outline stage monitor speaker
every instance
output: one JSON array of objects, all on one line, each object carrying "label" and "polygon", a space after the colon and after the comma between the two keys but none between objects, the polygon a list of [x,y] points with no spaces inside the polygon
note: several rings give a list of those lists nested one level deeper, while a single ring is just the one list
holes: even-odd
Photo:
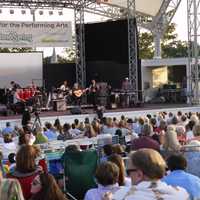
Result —
[{"label": "stage monitor speaker", "polygon": [[53,110],[56,111],[65,111],[66,109],[66,104],[65,99],[57,99],[59,100],[54,100],[53,103]]},{"label": "stage monitor speaker", "polygon": [[76,107],[71,108],[70,112],[72,113],[70,114],[82,114],[82,111],[80,106],[76,106]]}]

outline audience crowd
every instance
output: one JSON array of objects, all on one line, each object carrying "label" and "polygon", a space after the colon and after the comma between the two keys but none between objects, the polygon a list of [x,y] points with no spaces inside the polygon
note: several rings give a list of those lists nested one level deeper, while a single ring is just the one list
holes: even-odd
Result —
[{"label": "audience crowd", "polygon": [[[179,110],[176,114],[169,112],[162,112],[153,115],[149,114],[145,116],[130,118],[123,116],[120,119],[107,117],[103,117],[100,119],[95,118],[91,121],[86,117],[84,123],[75,118],[72,124],[67,123],[61,124],[58,118],[53,125],[47,121],[43,128],[39,123],[33,124],[29,121],[21,127],[13,127],[8,121],[5,126],[0,132],[0,148],[1,153],[0,162],[0,200],[42,200],[46,199],[51,200],[65,200],[70,199],[72,194],[67,194],[63,186],[68,177],[61,181],[51,172],[43,150],[43,146],[59,141],[64,144],[67,140],[73,143],[74,139],[97,138],[102,138],[108,135],[112,138],[112,142],[108,141],[101,145],[97,143],[94,145],[82,146],[70,145],[66,147],[65,152],[82,152],[92,150],[97,150],[99,161],[93,178],[96,184],[96,188],[86,188],[84,200],[162,200],[196,200],[200,199],[200,171],[199,167],[200,161],[200,113],[183,113]],[[79,169],[84,171],[84,167],[80,165]]]}]

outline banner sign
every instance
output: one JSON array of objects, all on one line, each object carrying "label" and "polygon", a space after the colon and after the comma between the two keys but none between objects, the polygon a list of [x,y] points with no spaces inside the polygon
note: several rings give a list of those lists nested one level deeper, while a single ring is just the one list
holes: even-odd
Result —
[{"label": "banner sign", "polygon": [[72,47],[73,43],[72,36],[72,27],[71,22],[10,22],[0,21],[0,47],[6,47],[10,48],[15,47]]}]

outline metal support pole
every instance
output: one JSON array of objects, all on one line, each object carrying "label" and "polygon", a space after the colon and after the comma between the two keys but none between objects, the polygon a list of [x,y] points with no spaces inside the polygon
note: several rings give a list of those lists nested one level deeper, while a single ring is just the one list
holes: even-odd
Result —
[{"label": "metal support pole", "polygon": [[161,34],[159,33],[154,33],[154,43],[155,47],[154,58],[159,59],[161,59],[162,55],[161,54]]},{"label": "metal support pole", "polygon": [[200,102],[199,97],[200,93],[199,88],[200,77],[199,75],[200,69],[200,65],[199,60],[200,50],[198,44],[198,40],[200,37],[200,33],[199,35],[200,29],[200,13],[197,12],[200,8],[200,0],[188,0],[187,3],[188,24],[188,55],[189,77],[188,75],[189,80],[188,83],[190,84],[188,88],[189,88],[188,94],[189,102],[193,104],[199,104]]},{"label": "metal support pole", "polygon": [[76,5],[74,10],[75,20],[75,32],[76,42],[75,40],[76,46],[76,81],[80,86],[84,88],[86,85],[86,75],[85,56],[85,40],[84,21],[84,10],[85,0],[79,0]]},{"label": "metal support pole", "polygon": [[135,0],[127,0],[127,12],[128,30],[128,43],[129,61],[129,79],[131,83],[133,91],[135,91],[135,102],[138,102],[138,62],[138,55],[137,34],[135,24],[135,11],[136,13],[135,6]]}]

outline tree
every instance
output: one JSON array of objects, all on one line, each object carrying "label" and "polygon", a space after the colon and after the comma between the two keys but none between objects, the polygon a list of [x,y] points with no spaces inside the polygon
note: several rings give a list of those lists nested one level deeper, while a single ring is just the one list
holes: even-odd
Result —
[{"label": "tree", "polygon": [[153,36],[152,34],[147,32],[144,32],[139,35],[139,54],[141,59],[149,59],[153,58],[154,53],[153,42]]},{"label": "tree", "polygon": [[[187,42],[183,41],[177,39],[178,35],[175,33],[176,27],[177,26],[173,23],[169,25],[166,31],[163,36],[161,44],[162,50],[162,57],[165,58],[183,57],[187,57]],[[139,39],[140,58],[143,59],[152,59],[154,54],[155,49],[153,43],[153,34],[149,32],[144,32],[140,34]]]},{"label": "tree", "polygon": [[31,52],[34,50],[31,48],[0,48],[0,53],[20,53]]}]

